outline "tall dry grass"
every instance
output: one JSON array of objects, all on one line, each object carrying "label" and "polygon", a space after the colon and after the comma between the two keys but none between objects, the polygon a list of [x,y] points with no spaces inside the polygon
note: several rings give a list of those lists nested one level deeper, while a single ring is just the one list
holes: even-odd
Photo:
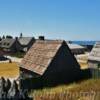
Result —
[{"label": "tall dry grass", "polygon": [[60,86],[53,88],[47,88],[39,90],[31,91],[31,94],[30,95],[34,97],[34,100],[100,100],[100,79],[95,79],[97,80],[92,79],[91,80],[87,80],[79,83],[75,83],[70,85],[66,85]]},{"label": "tall dry grass", "polygon": [[0,77],[2,77],[2,76],[6,78],[13,78],[18,76],[19,74],[19,69],[17,65],[17,63],[0,63]]}]

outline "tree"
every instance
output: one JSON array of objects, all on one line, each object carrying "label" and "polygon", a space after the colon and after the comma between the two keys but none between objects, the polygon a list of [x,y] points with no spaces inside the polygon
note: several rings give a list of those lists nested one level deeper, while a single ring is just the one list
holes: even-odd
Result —
[{"label": "tree", "polygon": [[0,42],[2,40],[1,36],[0,38]]},{"label": "tree", "polygon": [[20,32],[20,38],[24,37],[23,36],[22,32],[21,34]]},{"label": "tree", "polygon": [[7,35],[6,38],[12,39],[13,37],[9,35]]},{"label": "tree", "polygon": [[3,35],[2,39],[5,39],[5,36]]}]

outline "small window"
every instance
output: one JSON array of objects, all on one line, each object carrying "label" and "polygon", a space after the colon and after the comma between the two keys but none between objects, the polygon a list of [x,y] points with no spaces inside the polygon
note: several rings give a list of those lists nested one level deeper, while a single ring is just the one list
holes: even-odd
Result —
[{"label": "small window", "polygon": [[9,45],[9,43],[6,44]]},{"label": "small window", "polygon": [[6,45],[6,43],[3,44]]}]

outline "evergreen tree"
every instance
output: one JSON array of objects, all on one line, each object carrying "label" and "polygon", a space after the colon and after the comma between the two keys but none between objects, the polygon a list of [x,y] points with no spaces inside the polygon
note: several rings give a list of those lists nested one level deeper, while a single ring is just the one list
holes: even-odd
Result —
[{"label": "evergreen tree", "polygon": [[5,36],[3,35],[2,39],[5,39]]},{"label": "evergreen tree", "polygon": [[22,32],[21,34],[20,32],[20,38],[24,37],[23,36]]},{"label": "evergreen tree", "polygon": [[7,35],[6,38],[12,39],[13,37],[9,35]]}]

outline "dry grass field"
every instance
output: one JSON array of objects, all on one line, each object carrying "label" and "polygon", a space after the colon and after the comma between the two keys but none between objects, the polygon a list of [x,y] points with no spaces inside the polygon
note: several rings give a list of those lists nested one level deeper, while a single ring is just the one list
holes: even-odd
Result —
[{"label": "dry grass field", "polygon": [[82,70],[85,69],[89,68],[88,67],[88,63],[85,63],[79,62],[80,66]]},{"label": "dry grass field", "polygon": [[18,76],[19,74],[19,69],[17,65],[17,63],[0,63],[0,77],[2,77],[2,76],[6,78],[14,78]]},{"label": "dry grass field", "polygon": [[100,85],[99,87],[100,83],[100,79],[91,79],[89,80],[85,80],[78,83],[74,83],[69,85],[63,85],[55,87],[42,89],[33,91],[33,93],[31,90],[31,94],[34,98],[34,100],[100,100]]}]

